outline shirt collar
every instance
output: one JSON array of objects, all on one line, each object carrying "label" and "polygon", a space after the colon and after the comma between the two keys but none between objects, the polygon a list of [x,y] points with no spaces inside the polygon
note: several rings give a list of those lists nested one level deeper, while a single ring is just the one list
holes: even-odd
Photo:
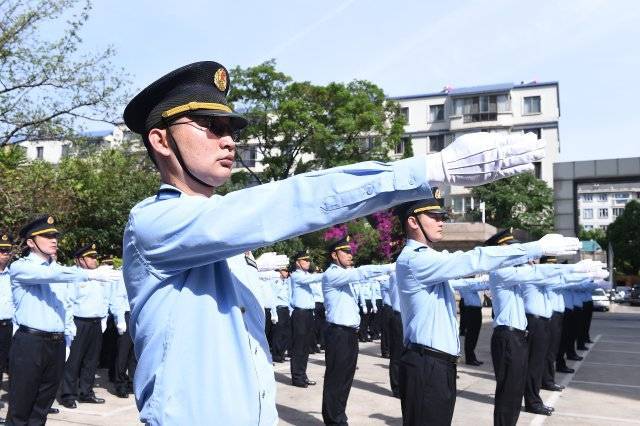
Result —
[{"label": "shirt collar", "polygon": [[413,249],[421,247],[425,247],[429,248],[427,245],[412,239],[407,239],[405,246],[410,248]]},{"label": "shirt collar", "polygon": [[44,265],[49,265],[51,262],[43,258],[39,255],[31,251],[27,257],[28,260],[32,262],[37,263]]}]

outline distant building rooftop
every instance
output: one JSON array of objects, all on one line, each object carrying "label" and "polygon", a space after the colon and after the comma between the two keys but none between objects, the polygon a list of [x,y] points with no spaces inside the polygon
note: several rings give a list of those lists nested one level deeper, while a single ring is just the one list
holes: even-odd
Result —
[{"label": "distant building rooftop", "polygon": [[507,92],[513,89],[558,85],[558,82],[554,81],[548,82],[534,82],[516,84],[512,83],[503,83],[488,85],[484,85],[458,88],[446,87],[441,91],[421,94],[401,96],[389,97],[389,99],[396,100],[406,100],[432,97],[447,96],[459,96],[476,94],[495,93],[502,93]]}]

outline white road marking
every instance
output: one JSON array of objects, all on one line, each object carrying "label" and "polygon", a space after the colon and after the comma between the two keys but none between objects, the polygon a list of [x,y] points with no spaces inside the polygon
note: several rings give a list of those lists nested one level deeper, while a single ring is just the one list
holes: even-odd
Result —
[{"label": "white road marking", "polygon": [[619,387],[632,388],[640,388],[640,385],[630,385],[620,384],[601,382],[584,381],[576,380],[575,380],[571,383],[586,384],[592,385],[607,386]]},{"label": "white road marking", "polygon": [[608,416],[589,415],[576,413],[554,412],[554,416],[570,417],[581,418],[606,421],[605,425],[606,424],[625,423],[636,424],[640,424],[640,420],[627,419],[623,418],[607,417]]},{"label": "white road marking", "polygon": [[640,364],[617,364],[598,362],[586,362],[585,360],[584,364],[595,365],[599,365],[615,367],[640,367]]}]

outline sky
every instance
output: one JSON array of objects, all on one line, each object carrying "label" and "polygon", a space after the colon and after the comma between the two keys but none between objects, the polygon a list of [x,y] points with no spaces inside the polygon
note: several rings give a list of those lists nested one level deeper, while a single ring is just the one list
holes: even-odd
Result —
[{"label": "sky", "polygon": [[324,84],[333,81],[347,82],[354,79],[367,79],[382,87],[388,97],[436,92],[446,86],[463,87],[487,84],[529,81],[558,81],[560,89],[560,161],[569,161],[640,156],[637,115],[640,109],[640,2],[632,0],[537,1],[529,2],[506,0],[476,1],[426,1],[332,0],[314,1],[273,0],[220,2],[200,0],[167,1],[163,0],[111,0],[95,2],[89,21],[82,32],[84,48],[90,50],[113,46],[117,53],[113,63],[130,74],[134,90],[140,89],[175,68],[200,60],[216,60],[228,68],[253,66],[274,57],[278,68],[296,80]]}]

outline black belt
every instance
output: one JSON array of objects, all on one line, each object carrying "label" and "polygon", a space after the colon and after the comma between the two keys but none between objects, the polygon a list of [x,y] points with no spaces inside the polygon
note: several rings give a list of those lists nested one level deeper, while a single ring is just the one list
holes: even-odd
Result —
[{"label": "black belt", "polygon": [[34,335],[48,339],[53,341],[64,340],[64,333],[60,332],[48,332],[33,328],[22,325],[20,325],[18,331],[25,333]]},{"label": "black belt", "polygon": [[423,345],[415,343],[409,343],[406,348],[422,355],[428,355],[437,358],[445,360],[455,364],[458,360],[458,356],[455,356],[439,350]]},{"label": "black belt", "polygon": [[351,332],[356,333],[358,332],[358,328],[356,327],[352,327],[338,324],[332,323],[329,322],[328,324],[331,328],[331,326],[346,330]]},{"label": "black belt", "polygon": [[77,320],[84,322],[96,323],[100,323],[101,322],[103,318],[101,317],[82,317],[74,316],[74,319]]},{"label": "black belt", "polygon": [[503,325],[499,325],[494,328],[494,330],[502,330],[514,332],[518,333],[524,336],[525,338],[528,334],[528,330],[522,330],[509,326]]},{"label": "black belt", "polygon": [[476,309],[480,310],[483,308],[480,306],[468,305],[464,305],[464,308],[467,309]]},{"label": "black belt", "polygon": [[300,308],[294,307],[293,311],[308,311],[312,312],[316,309],[314,308]]},{"label": "black belt", "polygon": [[289,307],[285,305],[279,305],[275,308],[278,309],[288,308],[286,309],[290,308]]},{"label": "black belt", "polygon": [[527,313],[526,312],[526,316],[528,316],[545,321],[548,321],[549,319],[550,318],[538,315]]}]

